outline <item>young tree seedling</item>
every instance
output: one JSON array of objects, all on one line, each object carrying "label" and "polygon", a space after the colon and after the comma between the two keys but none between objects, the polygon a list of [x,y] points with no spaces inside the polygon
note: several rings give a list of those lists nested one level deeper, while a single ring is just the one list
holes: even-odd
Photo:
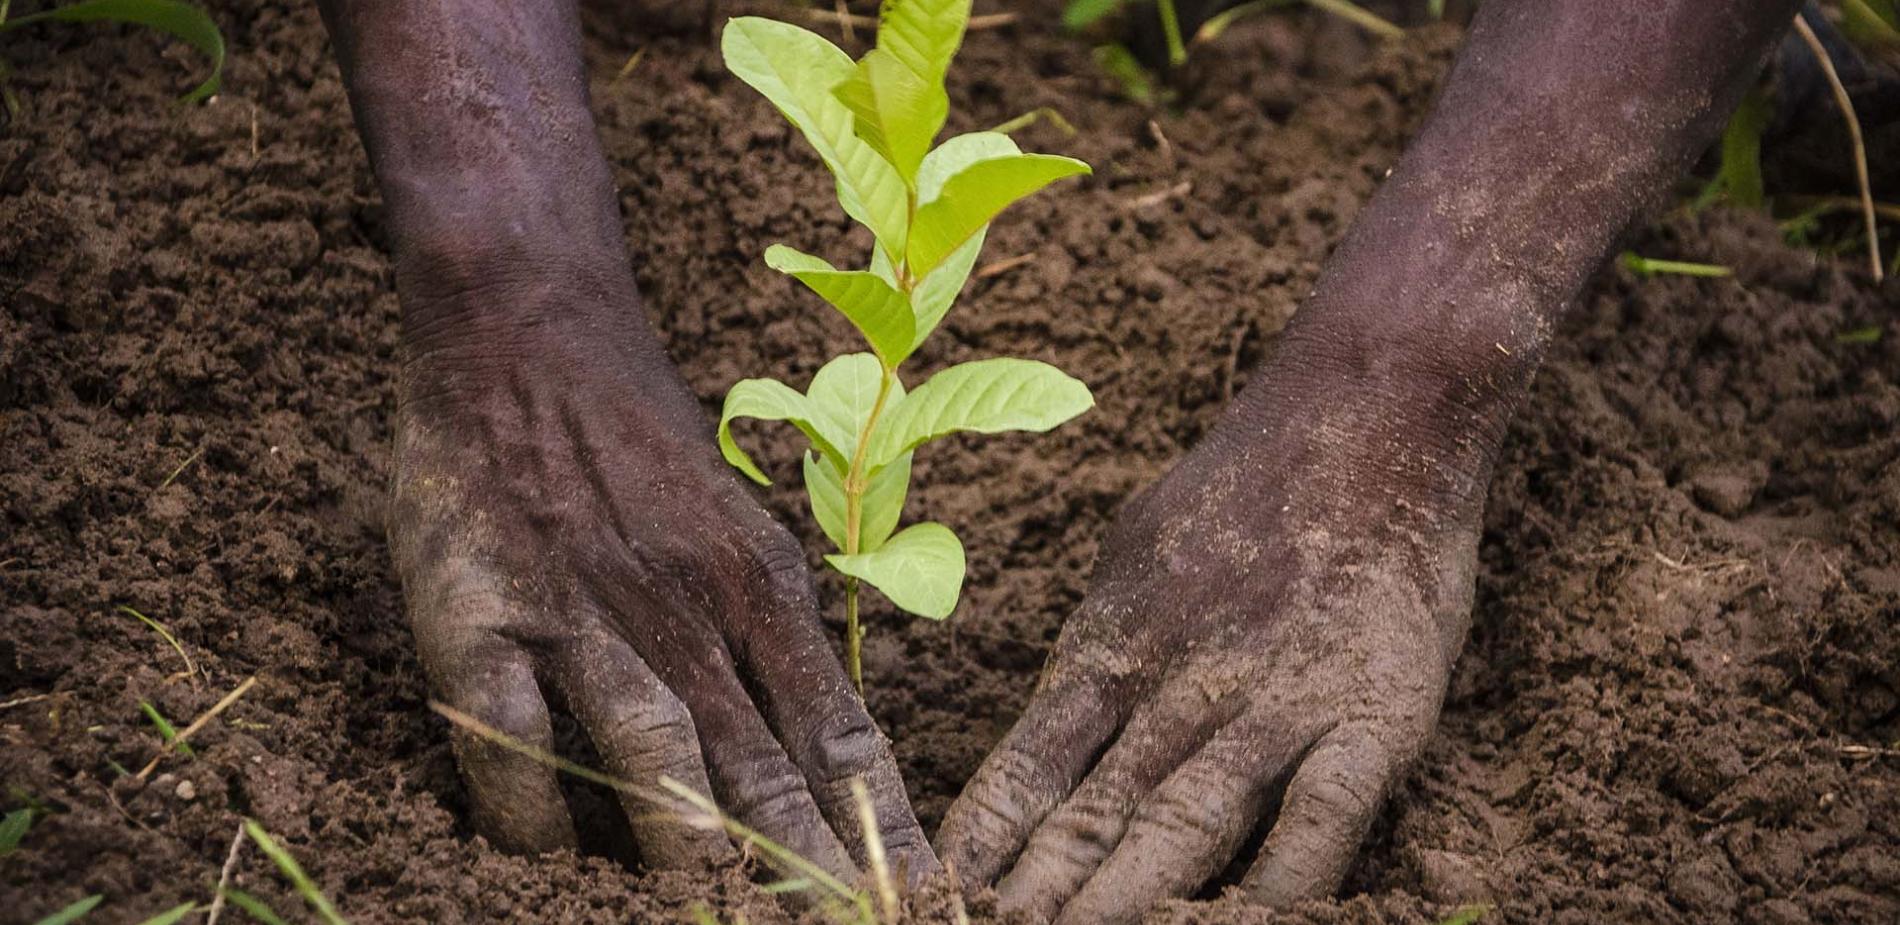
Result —
[{"label": "young tree seedling", "polygon": [[949,112],[944,77],[968,24],[971,0],[886,0],[880,10],[877,46],[857,61],[814,32],[783,22],[751,17],[729,20],[721,40],[728,69],[771,101],[811,144],[834,176],[839,203],[876,239],[867,270],[841,270],[814,256],[775,243],[765,253],[766,264],[797,279],[847,317],[872,350],[835,357],[817,372],[804,393],[770,378],[741,380],[726,395],[717,436],[724,459],[761,485],[771,482],[732,438],[730,423],[740,417],[791,422],[811,441],[802,469],[813,516],[837,550],[825,562],[845,576],[846,665],[853,684],[862,693],[858,585],[868,582],[904,611],[934,619],[946,619],[957,603],[965,569],[964,548],[949,527],[928,521],[896,530],[909,484],[913,451],[925,442],[956,432],[1046,431],[1093,406],[1087,386],[1046,363],[1009,357],[953,365],[907,393],[898,370],[944,318],[975,265],[989,222],[1008,205],[1060,179],[1090,172],[1088,165],[1067,157],[1023,153],[1004,133],[978,132],[955,136],[932,148]]}]

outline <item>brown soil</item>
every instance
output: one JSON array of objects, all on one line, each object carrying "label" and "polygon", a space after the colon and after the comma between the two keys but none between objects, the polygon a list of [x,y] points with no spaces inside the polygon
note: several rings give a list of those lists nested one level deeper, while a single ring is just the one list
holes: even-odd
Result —
[{"label": "brown soil", "polygon": [[[709,875],[645,875],[619,862],[612,831],[593,833],[587,855],[501,856],[469,833],[443,723],[431,714],[380,534],[398,325],[377,200],[312,3],[216,4],[233,51],[225,93],[211,106],[173,107],[197,60],[132,30],[43,28],[5,43],[23,109],[0,137],[0,760],[9,809],[32,799],[48,811],[0,868],[0,918],[26,922],[90,892],[107,895],[93,921],[125,922],[209,893],[242,815],[275,831],[354,921],[677,921],[696,903],[763,923],[786,919],[736,868]],[[1231,900],[1175,904],[1156,922],[1432,921],[1467,899],[1497,902],[1503,921],[1896,922],[1900,914],[1900,354],[1895,284],[1877,290],[1853,267],[1788,247],[1763,217],[1718,212],[1666,221],[1636,241],[1645,253],[1733,265],[1732,280],[1637,279],[1606,269],[1582,301],[1513,433],[1491,496],[1475,627],[1433,746],[1387,808],[1339,900],[1276,916]],[[871,708],[896,742],[918,809],[930,827],[1023,705],[1060,619],[1081,598],[1096,544],[1118,503],[1196,441],[1312,283],[1319,265],[1423,113],[1456,36],[1434,31],[1372,53],[1339,27],[1288,20],[1239,28],[1198,60],[1199,85],[1176,114],[1156,116],[1120,100],[1040,3],[1022,25],[974,36],[955,76],[959,130],[1053,105],[1083,132],[1072,139],[1043,123],[1025,141],[1094,162],[1096,178],[1035,200],[998,226],[985,260],[1036,257],[978,281],[921,366],[1004,352],[1045,357],[1090,382],[1102,407],[1053,435],[949,444],[920,459],[913,512],[956,525],[973,552],[966,602],[948,625],[874,617],[868,657]],[[650,312],[709,409],[734,378],[771,371],[800,382],[846,339],[844,330],[757,259],[777,239],[844,255],[844,225],[816,163],[756,96],[721,73],[700,3],[591,13],[589,67]],[[251,674],[259,685],[145,783],[128,777],[158,751],[142,700],[182,725]],[[299,902],[253,851],[240,860],[234,882],[290,914]],[[166,622],[199,668],[195,676],[157,636],[113,606],[128,605]],[[815,550],[817,534],[789,484],[769,501]],[[790,433],[749,432],[762,460],[794,459]],[[1886,333],[1876,344],[1840,336],[1872,324]],[[636,47],[647,51],[630,78],[613,77]]]}]

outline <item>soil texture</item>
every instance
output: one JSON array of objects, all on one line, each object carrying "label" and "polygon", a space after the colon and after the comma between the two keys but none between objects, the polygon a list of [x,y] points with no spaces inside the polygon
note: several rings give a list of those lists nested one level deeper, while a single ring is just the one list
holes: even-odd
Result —
[{"label": "soil texture", "polygon": [[[736,867],[704,874],[643,874],[604,825],[581,853],[519,858],[494,852],[468,829],[444,722],[431,713],[382,536],[399,319],[377,198],[314,3],[212,3],[232,50],[223,93],[208,106],[176,106],[201,61],[130,28],[34,27],[1,45],[21,107],[0,132],[0,770],[7,808],[39,807],[20,849],[0,860],[0,920],[29,922],[89,893],[107,897],[88,921],[128,923],[211,893],[245,815],[269,828],[354,922],[687,922],[695,905],[760,924],[794,919]],[[1665,217],[1631,241],[1645,255],[1726,264],[1729,279],[1641,278],[1608,266],[1577,305],[1512,433],[1490,496],[1475,624],[1432,746],[1389,803],[1338,899],[1276,914],[1215,894],[1156,910],[1153,923],[1438,921],[1467,901],[1496,904],[1490,922],[1900,922],[1900,286],[1876,287],[1856,263],[1790,247],[1767,217],[1719,210]],[[1021,134],[1026,147],[1086,158],[1096,176],[1027,202],[998,224],[965,300],[915,362],[919,371],[996,353],[1044,358],[1090,383],[1100,408],[1049,435],[949,442],[919,456],[910,514],[955,525],[972,553],[964,603],[948,624],[902,620],[873,597],[866,666],[870,708],[891,737],[928,829],[1021,710],[1063,617],[1082,597],[1098,541],[1122,499],[1153,480],[1205,432],[1313,283],[1322,261],[1422,119],[1458,38],[1443,27],[1379,48],[1334,21],[1295,15],[1241,25],[1198,54],[1179,103],[1161,111],[1126,101],[1045,2],[1022,5],[1016,23],[973,34],[952,75],[955,131],[986,127],[1046,106],[1080,131],[1044,119]],[[841,322],[759,260],[773,241],[855,261],[869,240],[838,212],[821,166],[764,101],[722,71],[711,27],[744,5],[631,1],[587,12],[587,64],[648,312],[709,411],[736,378],[769,373],[801,384],[850,337]],[[142,702],[181,727],[251,676],[257,685],[141,780],[161,744]],[[263,858],[247,848],[229,880],[289,916],[306,910]],[[791,479],[767,495],[815,555],[821,539]],[[743,432],[757,459],[788,472],[798,445],[790,429]],[[952,899],[940,890],[922,898],[919,920],[949,921]],[[181,654],[120,606],[163,622]]]}]

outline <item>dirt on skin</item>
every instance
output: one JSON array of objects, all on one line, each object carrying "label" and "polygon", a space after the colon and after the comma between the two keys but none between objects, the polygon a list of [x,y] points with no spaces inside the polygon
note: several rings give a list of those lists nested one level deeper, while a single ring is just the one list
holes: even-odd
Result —
[{"label": "dirt on skin", "polygon": [[[470,832],[443,722],[431,713],[382,537],[399,319],[376,194],[313,3],[215,3],[233,52],[223,94],[210,106],[174,107],[200,61],[132,29],[44,27],[6,37],[21,112],[0,133],[0,762],[7,808],[41,807],[19,850],[0,860],[0,919],[29,922],[89,893],[107,897],[89,921],[129,922],[210,894],[245,815],[273,831],[354,922],[686,921],[695,904],[758,924],[790,919],[738,866],[712,873],[642,874],[611,825],[595,826],[584,854],[505,857]],[[1493,922],[1896,922],[1900,907],[1900,339],[1894,282],[1877,289],[1854,263],[1788,247],[1765,217],[1716,211],[1668,219],[1633,242],[1645,254],[1731,265],[1732,279],[1639,278],[1606,268],[1579,303],[1511,436],[1489,503],[1475,625],[1430,752],[1398,788],[1337,900],[1276,914],[1230,899],[1170,904],[1150,921],[1168,923],[1436,921],[1467,900],[1496,903]],[[1023,706],[1062,618],[1081,598],[1098,541],[1117,506],[1199,439],[1312,284],[1321,262],[1417,125],[1457,38],[1444,29],[1376,50],[1336,23],[1297,17],[1241,26],[1197,55],[1197,84],[1172,114],[1126,103],[1040,2],[1013,26],[974,34],[952,77],[958,131],[1052,105],[1081,131],[1069,138],[1046,120],[1022,134],[1025,145],[1087,158],[1097,175],[1036,198],[996,225],[978,278],[916,369],[1007,352],[1053,361],[1091,384],[1101,407],[1050,435],[948,442],[920,456],[910,515],[954,524],[972,552],[964,604],[948,624],[901,620],[873,602],[867,665],[871,709],[891,736],[929,828]],[[588,13],[588,67],[648,311],[711,413],[732,380],[768,372],[799,383],[852,338],[842,324],[758,260],[774,240],[853,260],[868,240],[847,228],[816,160],[759,97],[722,72],[709,27],[740,7],[628,2]],[[252,675],[257,686],[144,781],[130,776],[160,752],[141,700],[182,726]],[[301,903],[252,848],[229,881],[290,916]],[[741,435],[778,472],[794,471],[795,435],[761,426]],[[820,537],[788,477],[768,500],[815,553]],[[164,621],[192,661],[188,664],[119,604]],[[940,888],[921,901],[919,920],[949,921],[956,903]],[[597,792],[573,797],[611,820]]]}]

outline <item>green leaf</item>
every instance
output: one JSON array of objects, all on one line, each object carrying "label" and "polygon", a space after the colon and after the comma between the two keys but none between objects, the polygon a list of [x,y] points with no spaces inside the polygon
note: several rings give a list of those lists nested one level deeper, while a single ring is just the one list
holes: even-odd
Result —
[{"label": "green leaf", "polygon": [[198,907],[195,902],[186,902],[142,921],[139,925],[173,925],[196,911]]},{"label": "green leaf", "polygon": [[838,469],[808,452],[803,456],[803,473],[808,501],[814,517],[825,535],[835,547],[842,550],[847,546],[846,537],[847,507],[842,484],[843,478]]},{"label": "green leaf", "polygon": [[933,81],[905,67],[883,49],[874,49],[857,62],[852,75],[834,88],[834,94],[854,115],[854,132],[895,167],[908,184],[912,184],[920,164],[947,118],[949,102],[940,77]]},{"label": "green leaf", "polygon": [[33,810],[29,808],[21,808],[8,813],[0,821],[0,857],[4,857],[15,851],[31,827],[33,820]]},{"label": "green leaf", "polygon": [[[906,454],[874,473],[861,503],[859,548],[861,553],[875,551],[889,538],[899,519],[907,492],[911,467],[911,454]],[[804,472],[808,497],[815,518],[828,539],[841,551],[847,547],[847,509],[840,471],[808,453],[804,458]]]},{"label": "green leaf", "polygon": [[839,271],[822,259],[780,244],[773,244],[764,255],[768,265],[797,279],[844,314],[888,365],[895,366],[911,353],[915,333],[910,299],[877,275],[868,271]]},{"label": "green leaf", "polygon": [[1056,155],[1020,154],[978,161],[962,169],[944,183],[939,196],[919,209],[912,225],[907,254],[907,269],[914,276],[927,275],[1007,206],[1059,179],[1091,172],[1087,163]]},{"label": "green leaf", "polygon": [[[814,377],[807,391],[807,400],[813,426],[824,439],[820,447],[839,473],[844,473],[856,448],[859,434],[869,419],[883,375],[883,368],[876,357],[862,352],[838,357],[827,363]],[[906,400],[901,381],[893,380],[890,394],[886,396],[884,417]],[[826,450],[825,443],[834,448]]]},{"label": "green leaf", "polygon": [[891,536],[901,516],[911,475],[912,455],[908,453],[877,469],[872,475],[861,503],[860,552],[872,552],[882,547]]},{"label": "green leaf", "polygon": [[[966,283],[980,253],[987,230],[986,226],[977,231],[962,245],[914,286],[911,296],[915,333],[912,351],[919,347],[941,321]],[[926,205],[938,198],[946,181],[961,170],[979,161],[1020,154],[1020,149],[1008,135],[995,132],[975,132],[951,137],[927,155],[919,170],[917,184],[920,203]]]},{"label": "green leaf", "polygon": [[870,453],[874,462],[893,459],[930,440],[959,431],[994,433],[1006,431],[1044,432],[1094,406],[1092,396],[1084,383],[1043,362],[1012,358],[997,358],[961,364],[940,372],[919,387],[881,421]]},{"label": "green leaf", "polygon": [[39,920],[35,925],[67,925],[85,916],[103,901],[103,894],[95,894],[76,901],[61,909]]},{"label": "green leaf", "polygon": [[908,188],[894,167],[855,133],[853,113],[831,91],[854,74],[855,66],[849,56],[821,36],[793,25],[754,16],[731,19],[722,33],[721,48],[728,69],[771,101],[803,134],[835,176],[839,200],[846,213],[870,229],[882,246],[894,254],[905,253],[908,216]]},{"label": "green leaf", "polygon": [[963,546],[949,528],[932,521],[910,526],[896,534],[875,551],[851,556],[836,554],[826,556],[826,562],[845,575],[863,580],[877,588],[898,607],[910,613],[934,619],[945,619],[953,611],[958,599],[965,570]]},{"label": "green leaf", "polygon": [[1012,138],[1006,134],[992,131],[979,131],[952,136],[926,155],[917,174],[918,205],[926,205],[940,197],[944,185],[952,176],[978,162],[1021,154],[1020,149]]},{"label": "green leaf", "polygon": [[211,59],[211,74],[182,98],[183,103],[199,102],[219,92],[226,46],[218,27],[202,9],[174,0],[84,0],[79,2],[0,22],[0,32],[39,22],[56,21],[78,23],[105,21],[142,25],[168,34],[186,43]]},{"label": "green leaf", "polygon": [[772,483],[733,439],[730,429],[731,420],[742,417],[762,420],[789,421],[799,428],[821,451],[833,454],[838,452],[812,421],[812,407],[806,396],[780,382],[770,379],[746,379],[734,384],[726,395],[718,428],[717,439],[722,455],[727,462],[761,485],[768,485]]},{"label": "green leaf", "polygon": [[880,6],[877,47],[918,75],[933,82],[941,82],[964,37],[973,0],[885,0]]}]

